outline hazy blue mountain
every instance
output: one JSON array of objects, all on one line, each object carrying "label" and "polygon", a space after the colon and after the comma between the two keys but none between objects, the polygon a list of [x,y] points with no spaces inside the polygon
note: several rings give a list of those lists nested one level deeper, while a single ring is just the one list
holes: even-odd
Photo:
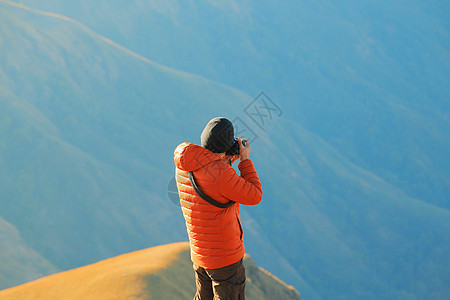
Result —
[{"label": "hazy blue mountain", "polygon": [[240,2],[230,1],[127,1],[93,1],[82,0],[77,2],[48,0],[33,1],[27,0],[21,2],[46,10],[61,13],[81,21],[96,31],[149,58],[165,65],[204,76],[240,89],[253,96],[263,89],[280,100],[286,118],[299,121],[302,126],[318,135],[353,160],[404,191],[411,197],[449,209],[450,163],[447,153],[450,148],[449,97],[450,78],[447,74],[450,67],[450,25],[447,19],[450,12],[449,4],[444,1],[357,1],[304,1],[288,0],[281,3],[265,0]]},{"label": "hazy blue mountain", "polygon": [[[371,98],[362,103],[352,95],[353,85],[366,80],[355,74],[353,80],[326,75],[340,66],[325,69],[309,79],[309,103],[296,102],[294,97],[271,98],[285,113],[280,117],[275,113],[261,128],[245,114],[254,106],[253,98],[259,93],[251,94],[205,78],[169,68],[138,55],[100,36],[82,24],[64,17],[40,13],[0,1],[0,12],[0,171],[0,217],[16,228],[27,245],[56,268],[63,270],[144,247],[187,239],[180,210],[166,194],[173,174],[172,152],[180,141],[198,142],[201,130],[212,116],[224,115],[253,130],[253,157],[264,187],[264,199],[260,206],[242,208],[247,251],[256,262],[299,290],[306,299],[423,299],[438,299],[447,294],[450,212],[427,199],[411,196],[410,182],[398,184],[380,173],[385,167],[360,155],[355,145],[360,143],[358,130],[374,144],[367,144],[367,151],[394,149],[394,153],[416,159],[417,167],[404,160],[405,169],[420,167],[424,176],[431,174],[442,181],[434,182],[446,192],[447,159],[426,150],[438,144],[444,152],[448,138],[443,132],[447,127],[446,104],[429,103],[433,113],[441,112],[442,116],[430,123],[427,113],[412,105],[398,106],[395,100],[389,108]],[[372,132],[357,124],[364,121],[366,109],[378,120]],[[72,5],[73,13],[95,14],[95,6]],[[322,100],[333,94],[338,83],[349,84],[348,90],[339,92],[328,105]],[[325,107],[332,116],[345,113],[338,118],[313,120]],[[153,8],[156,12],[176,2],[150,2],[166,6]],[[340,128],[344,136],[326,137]],[[327,78],[323,86],[316,86],[318,77]],[[421,126],[411,120],[425,120],[429,127]],[[396,139],[405,128],[405,140]],[[315,93],[323,93],[314,106]],[[395,146],[384,143],[389,136]],[[314,121],[322,127],[311,130]],[[132,24],[118,18],[115,23]],[[70,9],[61,3],[54,8]],[[353,123],[355,131],[344,130]],[[423,144],[430,138],[434,144]],[[2,282],[4,288],[12,283]],[[215,8],[229,10],[229,6]]]},{"label": "hazy blue mountain", "polygon": [[1,261],[0,266],[0,287],[11,286],[26,282],[52,273],[57,270],[54,266],[28,246],[26,242],[21,237],[17,229],[11,224],[0,218],[0,257]]}]

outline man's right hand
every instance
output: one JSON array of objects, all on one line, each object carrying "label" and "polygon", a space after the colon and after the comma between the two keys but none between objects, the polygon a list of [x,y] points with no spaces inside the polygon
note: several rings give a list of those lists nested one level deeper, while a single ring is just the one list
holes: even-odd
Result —
[{"label": "man's right hand", "polygon": [[[250,154],[251,150],[250,144],[248,140],[246,139],[238,138],[239,145],[240,149],[239,148],[240,154],[240,160],[243,161],[249,159]],[[245,146],[243,145],[244,143],[245,145]]]}]

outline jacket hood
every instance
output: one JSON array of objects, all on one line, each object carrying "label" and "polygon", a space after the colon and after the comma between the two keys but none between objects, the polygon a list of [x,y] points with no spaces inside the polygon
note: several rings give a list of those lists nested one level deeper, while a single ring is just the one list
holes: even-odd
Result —
[{"label": "jacket hood", "polygon": [[220,158],[212,152],[200,146],[190,143],[186,142],[181,144],[175,149],[174,154],[174,158],[175,166],[180,169],[184,171],[194,171],[208,164],[213,161],[220,160]]}]

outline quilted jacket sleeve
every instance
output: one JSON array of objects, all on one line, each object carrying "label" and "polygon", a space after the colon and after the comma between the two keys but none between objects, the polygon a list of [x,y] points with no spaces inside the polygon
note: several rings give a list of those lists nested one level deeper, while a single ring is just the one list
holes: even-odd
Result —
[{"label": "quilted jacket sleeve", "polygon": [[238,167],[241,173],[240,177],[232,168],[228,169],[226,174],[219,179],[219,189],[221,194],[228,199],[244,205],[257,205],[262,199],[262,191],[261,184],[253,163],[251,160],[247,159],[239,163]]}]

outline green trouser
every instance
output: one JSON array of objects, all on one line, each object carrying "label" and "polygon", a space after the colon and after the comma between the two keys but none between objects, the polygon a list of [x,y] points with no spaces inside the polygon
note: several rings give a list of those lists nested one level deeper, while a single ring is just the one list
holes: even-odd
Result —
[{"label": "green trouser", "polygon": [[242,259],[238,262],[222,268],[216,269],[205,269],[195,264],[194,265],[197,291],[195,295],[194,300],[240,300],[245,300],[245,282],[246,278],[245,274],[245,270]]}]

